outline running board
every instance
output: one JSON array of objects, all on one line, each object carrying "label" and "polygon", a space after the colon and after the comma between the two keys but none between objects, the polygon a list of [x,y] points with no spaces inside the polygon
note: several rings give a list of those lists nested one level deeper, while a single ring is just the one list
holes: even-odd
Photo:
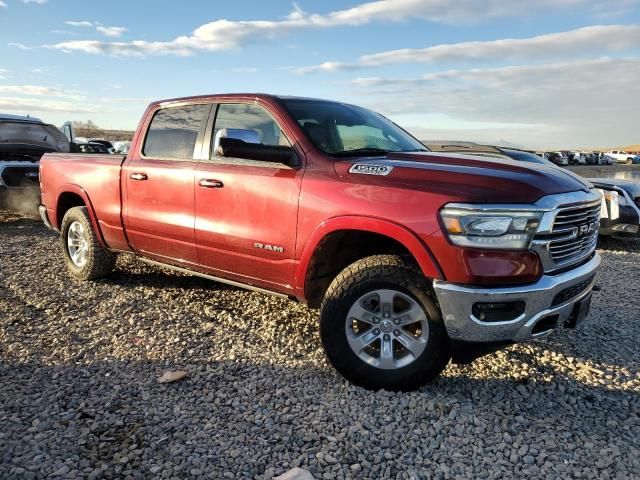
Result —
[{"label": "running board", "polygon": [[287,299],[292,299],[288,295],[262,288],[256,286],[222,278],[210,275],[197,271],[160,262],[143,257],[137,256],[138,259],[146,263],[156,266],[173,270],[179,272],[203,278],[217,282],[257,292]]}]

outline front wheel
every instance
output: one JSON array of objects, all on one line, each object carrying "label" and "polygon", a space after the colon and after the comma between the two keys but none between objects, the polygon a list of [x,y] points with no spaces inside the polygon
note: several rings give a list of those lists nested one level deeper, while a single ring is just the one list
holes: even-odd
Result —
[{"label": "front wheel", "polygon": [[78,280],[91,280],[106,276],[112,271],[115,265],[116,255],[101,246],[95,233],[86,207],[74,207],[67,211],[62,221],[61,228],[61,236],[62,250],[69,273]]},{"label": "front wheel", "polygon": [[445,368],[450,358],[449,340],[436,302],[429,283],[414,265],[397,256],[380,255],[365,258],[354,263],[341,272],[330,285],[321,306],[320,325],[321,340],[329,362],[350,382],[369,389],[384,389],[396,391],[414,390],[424,385],[439,375]]}]

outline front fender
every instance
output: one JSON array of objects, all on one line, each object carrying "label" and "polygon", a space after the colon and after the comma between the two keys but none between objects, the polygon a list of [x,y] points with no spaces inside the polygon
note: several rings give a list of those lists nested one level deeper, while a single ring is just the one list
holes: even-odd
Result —
[{"label": "front fender", "polygon": [[315,250],[323,238],[327,235],[340,230],[357,230],[379,234],[390,238],[400,243],[411,253],[425,277],[433,279],[444,279],[441,270],[426,244],[411,231],[402,225],[380,218],[361,216],[343,216],[332,218],[323,222],[317,226],[310,236],[300,256],[294,275],[294,291],[297,298],[303,300],[305,295],[305,283],[307,271]]}]

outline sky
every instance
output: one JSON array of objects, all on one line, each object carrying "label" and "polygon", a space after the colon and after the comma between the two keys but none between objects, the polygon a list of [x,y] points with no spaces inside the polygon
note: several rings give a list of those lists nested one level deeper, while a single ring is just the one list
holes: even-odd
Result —
[{"label": "sky", "polygon": [[640,143],[640,0],[476,0],[280,1],[214,0],[89,2],[77,0],[0,0],[0,112],[36,116],[57,126],[68,120],[91,120],[104,129],[134,129],[147,104],[153,100],[209,93],[258,92],[327,98],[365,106],[386,115],[423,140],[461,140],[539,148],[599,147]]}]

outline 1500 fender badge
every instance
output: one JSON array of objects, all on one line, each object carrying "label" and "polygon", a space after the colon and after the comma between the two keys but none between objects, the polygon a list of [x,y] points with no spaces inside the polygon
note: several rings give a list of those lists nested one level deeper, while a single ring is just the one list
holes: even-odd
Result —
[{"label": "1500 fender badge", "polygon": [[390,166],[383,165],[361,164],[355,164],[350,167],[349,172],[355,174],[374,175],[385,176],[390,174],[394,167]]}]

